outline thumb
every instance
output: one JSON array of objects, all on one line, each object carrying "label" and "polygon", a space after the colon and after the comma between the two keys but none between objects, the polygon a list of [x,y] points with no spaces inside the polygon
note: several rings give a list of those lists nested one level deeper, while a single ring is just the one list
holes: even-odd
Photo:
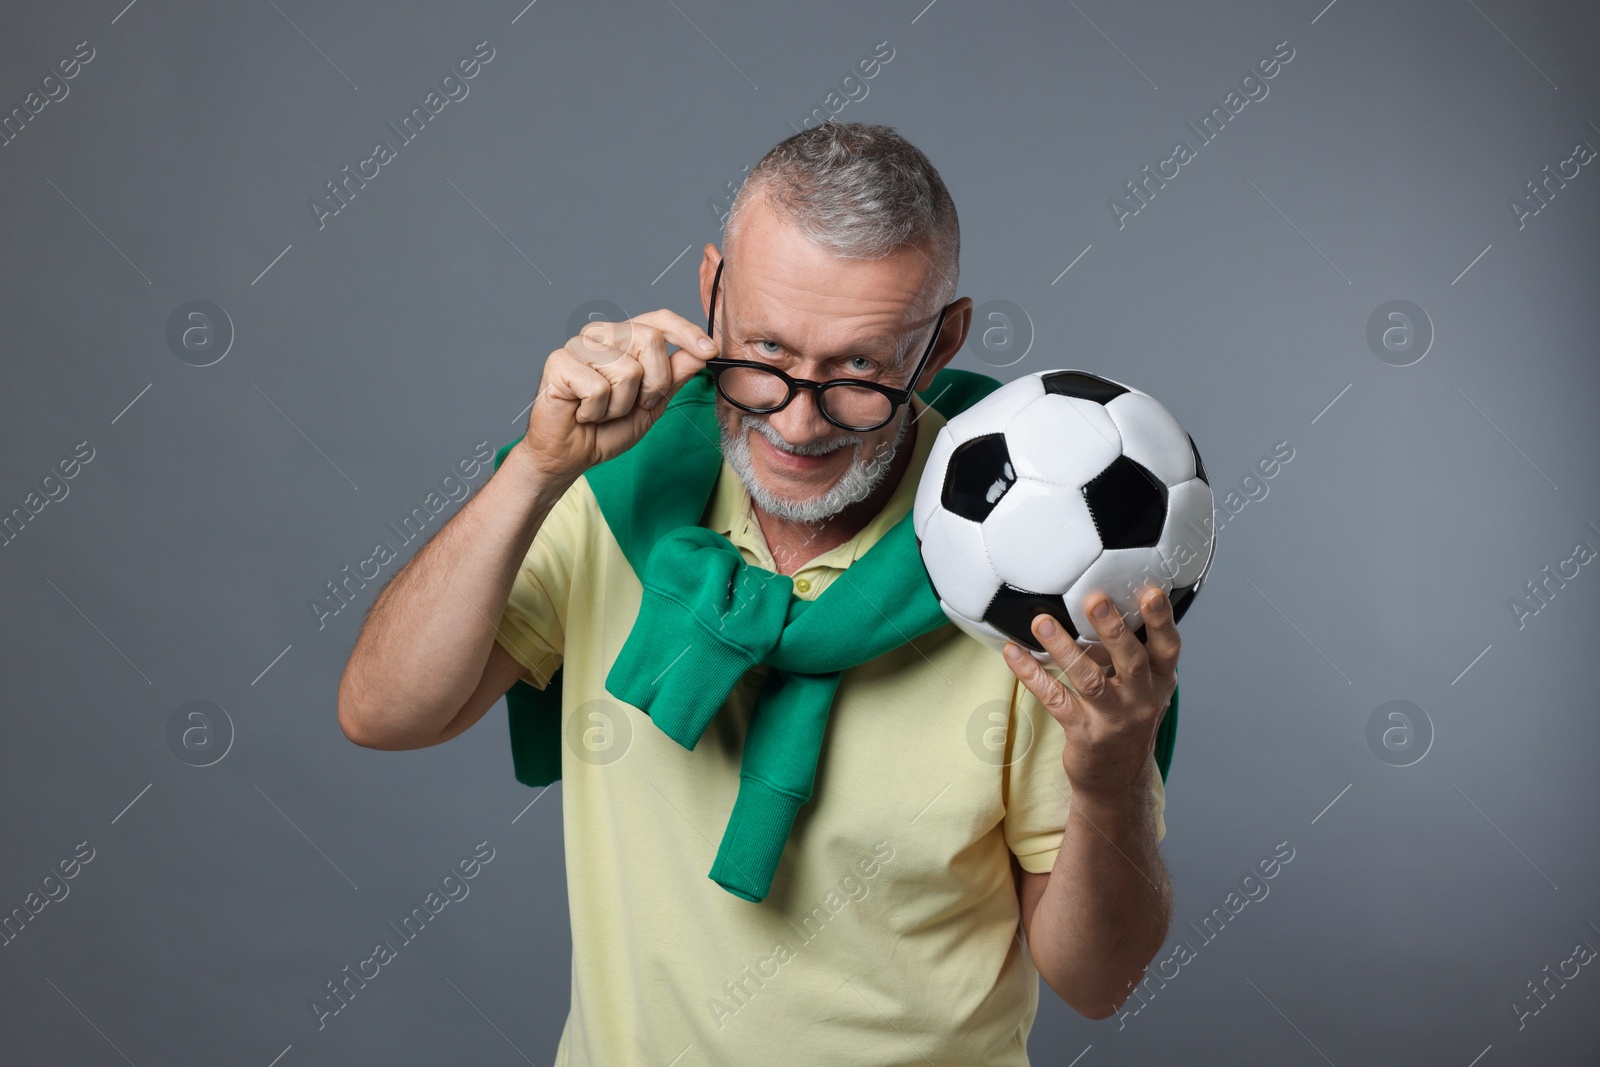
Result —
[{"label": "thumb", "polygon": [[628,451],[641,441],[665,405],[658,405],[654,411],[636,403],[628,412],[613,419],[594,425],[593,463],[600,463],[617,457]]},{"label": "thumb", "polygon": [[669,361],[672,372],[672,384],[670,396],[676,394],[678,390],[704,368],[708,357],[692,353],[685,349],[679,349],[670,356]]}]

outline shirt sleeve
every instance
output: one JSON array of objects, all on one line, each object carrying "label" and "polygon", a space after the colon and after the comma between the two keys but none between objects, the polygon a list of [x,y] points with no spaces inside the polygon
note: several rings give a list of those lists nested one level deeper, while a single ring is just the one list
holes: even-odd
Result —
[{"label": "shirt sleeve", "polygon": [[518,570],[497,627],[497,642],[525,669],[527,682],[542,690],[562,661],[569,599],[575,569],[588,539],[592,495],[585,478],[580,478],[562,494],[544,520]]},{"label": "shirt sleeve", "polygon": [[[1024,870],[1034,873],[1049,873],[1055,864],[1071,801],[1071,788],[1062,764],[1065,741],[1064,729],[1019,680],[1014,681],[1002,787],[1005,802],[1004,833],[1008,846]],[[1157,842],[1164,838],[1164,784],[1153,756],[1146,764],[1154,806]]]}]

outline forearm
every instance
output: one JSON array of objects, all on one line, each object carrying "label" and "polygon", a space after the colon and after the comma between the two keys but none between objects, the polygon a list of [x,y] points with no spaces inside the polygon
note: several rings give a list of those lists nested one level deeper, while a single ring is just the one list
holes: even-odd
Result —
[{"label": "forearm", "polygon": [[397,743],[425,743],[438,736],[472,694],[479,680],[516,572],[546,515],[572,481],[551,479],[535,471],[520,448],[514,448],[489,480],[381,590],[362,627],[339,686],[339,718],[347,733]]},{"label": "forearm", "polygon": [[1157,846],[1153,796],[1142,784],[1138,793],[1116,802],[1072,798],[1058,856],[1034,913],[1028,939],[1035,964],[1046,983],[1079,1012],[1091,1018],[1107,1018],[1125,998],[1165,939],[1171,912],[1170,881]]}]

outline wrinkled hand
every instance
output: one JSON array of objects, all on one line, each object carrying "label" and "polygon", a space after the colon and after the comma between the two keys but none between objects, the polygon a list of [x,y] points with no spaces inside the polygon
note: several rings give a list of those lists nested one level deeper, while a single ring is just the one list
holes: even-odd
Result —
[{"label": "wrinkled hand", "polygon": [[[1162,719],[1177,686],[1175,671],[1181,643],[1168,598],[1159,587],[1152,587],[1140,602],[1146,637],[1141,643],[1108,597],[1097,593],[1085,603],[1103,646],[1086,652],[1048,615],[1035,616],[1032,632],[1070,684],[1064,684],[1020,646],[1007,641],[1004,652],[1008,667],[1064,728],[1066,739],[1062,762],[1074,794],[1090,802],[1117,804],[1134,801],[1145,794],[1147,767]],[[1107,610],[1103,619],[1094,613],[1102,604]]]},{"label": "wrinkled hand", "polygon": [[[537,468],[560,480],[569,480],[633,447],[663,414],[669,401],[716,353],[716,343],[697,326],[671,310],[659,309],[618,323],[591,321],[546,359],[525,435],[517,447],[532,458]],[[669,354],[668,344],[682,346]]]}]

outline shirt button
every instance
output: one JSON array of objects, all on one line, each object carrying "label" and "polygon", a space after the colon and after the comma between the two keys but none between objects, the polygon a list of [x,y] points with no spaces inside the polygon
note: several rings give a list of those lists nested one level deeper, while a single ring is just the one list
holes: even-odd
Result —
[{"label": "shirt button", "polygon": [[799,578],[795,580],[795,586],[798,591],[802,593],[808,592],[811,587],[811,582],[805,578]]}]

